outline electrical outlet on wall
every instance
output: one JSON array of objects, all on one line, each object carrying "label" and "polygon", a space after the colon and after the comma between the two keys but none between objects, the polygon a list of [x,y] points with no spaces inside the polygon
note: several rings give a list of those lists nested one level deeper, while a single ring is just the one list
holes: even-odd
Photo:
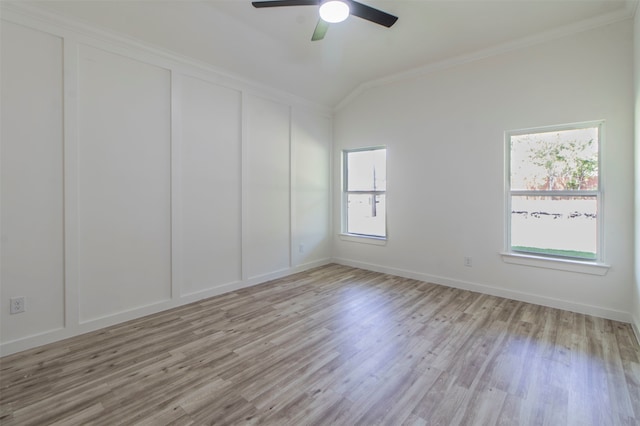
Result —
[{"label": "electrical outlet on wall", "polygon": [[468,257],[464,257],[464,266],[468,267],[472,267],[472,258],[467,256]]},{"label": "electrical outlet on wall", "polygon": [[15,314],[25,312],[25,297],[12,297],[14,298],[10,298],[10,314]]}]

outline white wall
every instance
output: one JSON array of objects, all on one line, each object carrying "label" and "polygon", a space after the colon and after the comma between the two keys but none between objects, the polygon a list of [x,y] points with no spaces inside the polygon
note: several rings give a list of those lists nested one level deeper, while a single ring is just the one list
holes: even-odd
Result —
[{"label": "white wall", "polygon": [[249,130],[246,136],[246,180],[249,192],[254,195],[247,200],[245,237],[247,244],[247,263],[245,270],[247,277],[254,279],[268,274],[274,270],[284,270],[289,266],[290,222],[289,174],[290,160],[288,140],[290,136],[289,120],[290,115],[289,106],[257,97],[251,97],[245,111]]},{"label": "white wall", "polygon": [[[329,111],[288,95],[220,75],[212,71],[107,35],[93,35],[49,17],[42,20],[11,10],[3,10],[2,33],[1,250],[2,272],[0,353],[4,355],[295,272],[330,261],[330,186],[331,124]],[[25,296],[27,312],[9,315],[9,298]]]},{"label": "white wall", "polygon": [[330,194],[326,185],[330,183],[331,176],[330,172],[331,168],[330,155],[327,155],[327,145],[323,142],[332,139],[332,122],[330,118],[310,113],[301,109],[294,109],[292,113],[291,136],[297,143],[292,148],[293,168],[297,171],[292,177],[292,185],[297,189],[292,195],[292,260],[295,265],[322,260],[331,249],[330,227],[331,217],[330,211],[323,206],[330,206]]},{"label": "white wall", "polygon": [[[339,165],[341,149],[385,145],[388,149],[388,184],[387,203],[388,243],[380,246],[334,238],[334,258],[343,263],[578,311],[629,321],[633,271],[633,184],[633,175],[632,26],[630,20],[454,66],[434,68],[420,75],[373,84],[339,110],[334,121],[334,161]],[[606,119],[606,139],[602,147],[603,175],[606,194],[604,203],[605,261],[612,266],[605,276],[600,276],[504,263],[499,252],[504,251],[504,132],[508,130],[592,120]],[[334,167],[334,234],[340,232],[340,167]],[[472,257],[473,267],[463,267],[464,256]]]},{"label": "white wall", "polygon": [[78,56],[77,185],[77,209],[79,312],[81,323],[112,315],[148,304],[169,300],[171,295],[171,195],[170,72],[166,69],[89,46],[79,45]]},{"label": "white wall", "polygon": [[[2,58],[1,141],[0,149],[1,161],[1,282],[2,316],[0,336],[8,341],[17,339],[24,335],[32,335],[62,329],[65,323],[64,311],[63,174],[63,83],[62,37],[4,22],[0,30]],[[27,313],[13,316],[8,315],[9,297],[26,296]],[[20,48],[13,41],[20,41]]]},{"label": "white wall", "polygon": [[196,294],[215,286],[241,281],[242,256],[241,221],[242,210],[241,189],[242,185],[241,172],[242,159],[241,132],[242,127],[241,106],[242,93],[237,90],[217,85],[197,78],[182,75],[175,90],[180,93],[180,107],[175,109],[180,118],[181,158],[179,162],[181,219],[182,230],[176,234],[182,237],[182,282],[181,293],[186,294]]},{"label": "white wall", "polygon": [[[389,242],[383,247],[330,238],[339,232],[340,167],[331,167],[331,113],[292,96],[232,78],[139,45],[46,18],[3,10],[2,45],[1,233],[0,352],[1,356],[263,281],[327,262],[333,254],[339,262],[623,320],[640,319],[640,262],[633,255],[633,184],[633,162],[632,25],[627,21],[408,79],[370,88],[336,113],[333,158],[339,166],[341,149],[384,144],[389,147]],[[507,264],[498,255],[503,248],[503,134],[504,130],[605,118],[607,131],[604,149],[606,260],[612,266],[605,277]],[[27,312],[9,316],[8,298],[26,296]],[[640,242],[640,219],[636,213],[636,248]],[[463,256],[473,257],[473,268],[463,268]],[[334,210],[329,211],[332,178]]]},{"label": "white wall", "polygon": [[634,259],[635,271],[635,276],[633,297],[632,322],[637,337],[640,342],[640,13],[636,8],[634,23],[634,75],[635,89],[634,93],[635,107],[634,127],[635,131],[635,255]]}]

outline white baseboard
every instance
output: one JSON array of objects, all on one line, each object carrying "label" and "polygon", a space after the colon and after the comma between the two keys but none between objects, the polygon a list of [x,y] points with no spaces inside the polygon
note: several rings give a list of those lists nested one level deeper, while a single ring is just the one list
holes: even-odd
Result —
[{"label": "white baseboard", "polygon": [[5,356],[93,331],[209,298],[225,293],[252,286],[331,263],[337,263],[343,265],[427,282],[535,304],[599,317],[623,322],[630,323],[640,345],[640,320],[631,317],[629,313],[587,305],[489,286],[482,284],[443,277],[412,271],[341,258],[324,259],[295,266],[263,275],[252,277],[246,280],[228,283],[195,293],[185,295],[176,299],[166,301],[76,325],[39,334],[0,344],[0,356]]},{"label": "white baseboard", "polygon": [[328,264],[332,262],[332,259],[328,258],[319,260],[302,264],[260,275],[248,277],[246,281],[249,286],[255,285],[280,278],[300,272],[302,272],[310,269]]},{"label": "white baseboard", "polygon": [[135,308],[130,310],[77,324],[18,339],[0,344],[0,356],[5,356],[87,333],[135,319],[150,315],[233,291],[252,286],[331,263],[331,259],[327,258],[295,266],[289,268],[250,278],[244,281],[236,281],[220,285],[201,291],[181,296],[173,299]]},{"label": "white baseboard", "polygon": [[640,322],[638,319],[638,318],[633,317],[631,323],[632,328],[637,341],[640,346]]},{"label": "white baseboard", "polygon": [[[627,323],[632,323],[631,315],[626,312],[608,309],[542,296],[495,287],[483,284],[437,276],[413,271],[342,258],[334,258],[333,262],[339,264],[401,277],[414,279],[435,284],[501,297],[548,307],[561,309],[569,311]],[[638,337],[637,325],[635,331]]]}]

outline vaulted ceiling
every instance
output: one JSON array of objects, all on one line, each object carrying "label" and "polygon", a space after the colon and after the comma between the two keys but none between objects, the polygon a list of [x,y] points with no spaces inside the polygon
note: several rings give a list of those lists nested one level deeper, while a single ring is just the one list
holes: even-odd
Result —
[{"label": "vaulted ceiling", "polygon": [[95,28],[117,32],[154,46],[207,64],[217,69],[291,93],[323,105],[334,106],[360,86],[370,81],[462,57],[531,38],[572,28],[577,29],[613,22],[633,15],[636,0],[500,0],[496,1],[474,0],[359,0],[364,3],[398,16],[398,22],[389,29],[352,16],[342,23],[332,24],[324,40],[315,42],[310,39],[318,18],[316,6],[306,6],[259,9],[252,7],[250,0],[83,0],[62,1],[48,0],[33,3],[38,6],[83,22]]}]

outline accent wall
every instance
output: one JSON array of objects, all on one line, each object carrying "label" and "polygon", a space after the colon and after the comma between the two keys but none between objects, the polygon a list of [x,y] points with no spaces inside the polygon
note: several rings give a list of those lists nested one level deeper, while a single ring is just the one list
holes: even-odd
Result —
[{"label": "accent wall", "polygon": [[[327,263],[330,259],[330,195],[331,111],[291,95],[269,89],[110,35],[96,34],[50,18],[40,19],[15,9],[3,10],[1,41],[2,59],[1,229],[2,233],[0,353],[4,355],[79,334]],[[9,314],[9,299],[23,296],[26,312]]]}]

